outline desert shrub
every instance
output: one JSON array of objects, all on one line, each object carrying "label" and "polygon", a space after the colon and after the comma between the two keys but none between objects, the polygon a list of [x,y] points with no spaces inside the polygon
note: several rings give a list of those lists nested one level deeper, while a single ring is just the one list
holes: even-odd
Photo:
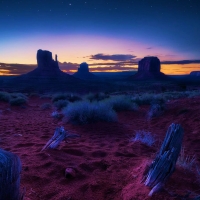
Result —
[{"label": "desert shrub", "polygon": [[195,90],[191,91],[185,91],[185,95],[186,94],[188,98],[197,97],[195,96],[200,96],[200,91],[198,90]]},{"label": "desert shrub", "polygon": [[41,96],[37,93],[32,93],[28,96],[31,97],[38,97]]},{"label": "desert shrub", "polygon": [[138,94],[131,97],[133,98],[131,98],[133,102],[134,102],[138,105],[150,105],[152,102],[157,101],[166,101],[166,100],[165,96],[161,94],[148,93],[144,93],[142,94]]},{"label": "desert shrub", "polygon": [[148,105],[153,104],[151,103],[155,101],[166,102],[168,100],[174,99],[187,98],[185,97],[192,98],[190,97],[200,96],[200,91],[196,90],[192,90],[194,91],[175,91],[165,92],[157,94],[153,93],[147,93],[137,94],[132,96],[132,101],[138,104],[139,105]]},{"label": "desert shrub", "polygon": [[82,101],[80,102],[70,103],[63,111],[65,118],[66,119],[71,122],[77,124],[85,124],[94,122],[99,121],[108,121],[108,122],[117,120],[117,116],[115,112],[108,104],[101,102],[95,102],[91,103],[87,101]]},{"label": "desert shrub", "polygon": [[28,97],[25,95],[21,93],[10,93],[10,96],[12,99],[17,98],[22,98],[28,100]]},{"label": "desert shrub", "polygon": [[152,101],[151,106],[150,104],[150,108],[147,114],[148,118],[148,119],[159,116],[163,113],[166,107],[165,103],[161,100],[160,101],[158,100],[156,101]]},{"label": "desert shrub", "polygon": [[12,105],[22,105],[27,103],[28,99],[29,98],[25,95],[21,93],[14,93],[0,92],[0,101],[9,102],[11,106]]},{"label": "desert shrub", "polygon": [[159,95],[161,95],[165,98],[164,99],[168,100],[175,99],[186,98],[190,98],[198,96],[200,96],[200,91],[198,90],[192,90],[188,91],[175,91],[165,92]]},{"label": "desert shrub", "polygon": [[181,148],[181,151],[179,157],[178,157],[176,165],[177,165],[183,168],[183,169],[191,171],[195,164],[196,159],[195,159],[194,155],[193,157],[189,156],[186,156],[185,153],[184,148]]},{"label": "desert shrub", "polygon": [[59,100],[66,100],[67,98],[67,94],[65,93],[57,93],[53,95],[52,98],[52,102],[55,102]]},{"label": "desert shrub", "polygon": [[52,97],[52,95],[50,94],[44,94],[40,95],[40,98],[43,99],[51,99]]},{"label": "desert shrub", "polygon": [[54,105],[57,109],[61,109],[67,106],[69,102],[66,100],[59,100],[55,102],[54,101]]},{"label": "desert shrub", "polygon": [[163,93],[163,96],[165,96],[165,98],[169,100],[172,99],[177,99],[187,97],[187,94],[184,92],[174,91],[170,91],[172,92],[167,92]]},{"label": "desert shrub", "polygon": [[190,98],[198,96],[200,96],[200,91],[198,90],[192,90],[188,91],[180,91],[182,92],[178,91],[166,92],[162,95],[166,96],[164,97],[168,99],[173,99],[186,98]]},{"label": "desert shrub", "polygon": [[15,97],[17,98],[12,98],[9,103],[10,103],[10,105],[14,106],[18,106],[23,105],[27,103],[27,99],[25,99],[21,97]]},{"label": "desert shrub", "polygon": [[28,97],[25,95],[21,93],[10,93],[10,102],[9,100],[10,105],[14,106],[18,106],[26,104],[28,100]]},{"label": "desert shrub", "polygon": [[61,114],[56,111],[52,112],[51,116],[56,119],[60,119],[61,118]]},{"label": "desert shrub", "polygon": [[6,92],[0,92],[0,101],[9,102],[10,100],[10,94]]},{"label": "desert shrub", "polygon": [[51,104],[49,103],[45,103],[40,106],[41,110],[46,110],[51,108]]},{"label": "desert shrub", "polygon": [[109,95],[104,93],[98,92],[100,93],[90,93],[84,97],[91,102],[96,101],[101,101],[105,99],[109,98]]},{"label": "desert shrub", "polygon": [[71,102],[81,101],[82,99],[79,95],[73,94],[68,94],[67,99],[70,103]]},{"label": "desert shrub", "polygon": [[135,136],[130,139],[131,142],[135,142],[138,141],[142,143],[148,145],[146,146],[150,146],[154,145],[155,141],[155,139],[152,135],[151,132],[147,132],[143,130],[139,130],[138,132],[137,130]]},{"label": "desert shrub", "polygon": [[110,106],[114,109],[112,110],[118,111],[133,110],[137,110],[138,108],[137,104],[133,102],[132,102],[130,97],[125,95],[115,95],[117,96],[113,96],[106,100],[104,101],[108,104],[110,104]]},{"label": "desert shrub", "polygon": [[200,184],[200,169],[196,164],[196,168],[197,178]]},{"label": "desert shrub", "polygon": [[78,95],[74,94],[62,93],[56,93],[58,94],[54,94],[52,97],[52,102],[55,102],[59,100],[68,100],[69,102],[73,102],[78,101],[83,99]]}]

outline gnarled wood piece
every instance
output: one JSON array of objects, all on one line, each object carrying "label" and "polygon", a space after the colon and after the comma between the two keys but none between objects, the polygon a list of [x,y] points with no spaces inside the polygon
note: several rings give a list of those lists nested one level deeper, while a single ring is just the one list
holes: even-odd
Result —
[{"label": "gnarled wood piece", "polygon": [[183,134],[184,132],[182,127],[178,124],[176,124],[172,123],[169,127],[166,134],[165,138],[159,152],[156,157],[155,159],[150,166],[149,170],[146,175],[144,184],[152,189],[149,194],[150,197],[152,195],[163,187],[165,183],[174,171],[175,169],[176,162],[180,152],[183,138]]},{"label": "gnarled wood piece", "polygon": [[44,149],[50,148],[54,149],[57,148],[62,141],[67,139],[70,138],[80,137],[79,135],[75,134],[70,134],[65,131],[63,127],[57,127],[52,138],[50,139],[42,149],[41,151],[46,150]]},{"label": "gnarled wood piece", "polygon": [[0,200],[19,200],[21,199],[20,192],[20,180],[21,166],[21,162],[18,156],[10,152],[0,149]]}]

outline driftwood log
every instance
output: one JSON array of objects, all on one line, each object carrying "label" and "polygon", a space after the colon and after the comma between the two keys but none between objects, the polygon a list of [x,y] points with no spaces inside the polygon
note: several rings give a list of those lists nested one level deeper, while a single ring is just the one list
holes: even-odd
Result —
[{"label": "driftwood log", "polygon": [[0,149],[0,200],[19,200],[22,198],[20,194],[20,180],[21,166],[21,162],[18,156],[10,152]]},{"label": "driftwood log", "polygon": [[161,189],[174,171],[177,159],[180,153],[183,137],[184,132],[182,127],[178,124],[176,124],[172,123],[169,127],[166,134],[165,138],[159,152],[154,160],[149,167],[149,169],[146,174],[144,180],[145,178],[144,184],[149,187],[152,188],[148,196],[152,196],[153,194]]},{"label": "driftwood log", "polygon": [[57,127],[52,138],[50,139],[42,149],[41,151],[45,150],[49,148],[54,149],[58,147],[60,143],[64,140],[67,140],[69,138],[73,138],[80,137],[79,135],[75,134],[71,134],[67,133],[64,129],[64,127]]}]

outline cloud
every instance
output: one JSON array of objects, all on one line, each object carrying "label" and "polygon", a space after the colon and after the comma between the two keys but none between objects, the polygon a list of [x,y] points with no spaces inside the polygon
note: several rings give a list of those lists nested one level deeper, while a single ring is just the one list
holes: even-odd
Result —
[{"label": "cloud", "polygon": [[168,65],[173,64],[199,64],[200,62],[200,60],[180,60],[178,61],[162,61],[161,64],[170,64]]},{"label": "cloud", "polygon": [[145,49],[151,50],[149,49],[153,49],[153,47],[149,47]]},{"label": "cloud", "polygon": [[89,71],[126,71],[131,70],[135,71],[139,68],[135,67],[127,66],[124,66],[117,64],[118,65],[109,66],[105,66],[101,67],[103,66],[98,66],[90,68],[91,70]]},{"label": "cloud", "polygon": [[135,57],[136,59],[136,56],[129,54],[118,54],[108,55],[100,53],[101,54],[92,55],[91,54],[90,59],[99,60],[105,60],[120,61],[130,61],[134,59]]},{"label": "cloud", "polygon": [[[37,65],[32,65],[16,64],[12,64],[0,63],[0,75],[18,75],[25,74],[37,68]],[[64,72],[76,71],[79,65],[80,64],[67,62],[61,63],[59,61],[59,66],[61,70],[66,71]]]},{"label": "cloud", "polygon": [[127,61],[119,62],[115,63],[117,62],[111,62],[101,63],[97,63],[89,64],[89,66],[95,66],[99,65],[104,66],[106,65],[110,66],[117,65],[122,65],[120,66],[125,65],[138,65],[138,61],[142,60],[140,59],[136,59],[132,61]]},{"label": "cloud", "polygon": [[36,65],[32,65],[16,64],[10,64],[0,63],[0,73],[8,75],[18,75],[28,73],[30,71],[31,71],[37,67]]},{"label": "cloud", "polygon": [[[93,71],[110,71],[108,70],[114,71],[118,71],[133,70],[137,70],[137,67],[129,66],[128,65],[123,63],[124,62],[120,62],[118,63],[101,63],[89,64],[90,71],[92,72]],[[80,64],[74,63],[59,63],[60,69],[67,73],[71,73],[78,70],[77,69],[79,65]]]},{"label": "cloud", "polygon": [[[119,62],[117,63],[101,63],[89,64],[90,69],[91,73],[93,71],[122,71],[133,70],[137,70],[137,67],[133,67],[134,63],[126,62]],[[36,65],[32,65],[14,64],[10,64],[0,63],[0,75],[18,75],[25,74],[33,70],[38,66]],[[78,70],[79,64],[77,63],[72,63],[68,62],[60,63],[59,61],[59,66],[62,71],[67,73],[72,74]]]},{"label": "cloud", "polygon": [[[137,70],[138,66],[138,61],[142,59],[141,58],[137,58],[133,60],[113,62],[115,61],[111,62],[101,63],[102,62],[97,63],[93,63],[89,64],[90,69],[91,73],[93,71],[122,71],[133,70]],[[10,64],[0,63],[0,75],[18,75],[27,73],[33,70],[38,66],[36,65],[14,64]],[[59,63],[59,66],[62,71],[72,74],[73,73],[77,70],[80,64],[76,63],[65,62],[63,63]],[[177,64],[184,65],[185,63],[185,66],[181,66],[187,68],[194,68],[191,66],[187,66],[187,64],[200,64],[200,60],[180,60],[178,61],[161,61],[161,64],[165,64],[170,65]]]},{"label": "cloud", "polygon": [[77,69],[79,65],[78,63],[74,63],[68,62],[60,63],[59,61],[59,66],[61,70],[68,71],[77,70]]}]

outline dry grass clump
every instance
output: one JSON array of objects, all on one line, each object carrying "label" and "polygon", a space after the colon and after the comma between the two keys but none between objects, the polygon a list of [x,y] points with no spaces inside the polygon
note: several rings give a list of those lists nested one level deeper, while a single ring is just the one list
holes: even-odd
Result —
[{"label": "dry grass clump", "polygon": [[10,105],[14,106],[18,106],[26,104],[28,101],[28,97],[21,93],[11,93],[10,96],[10,100],[9,101]]},{"label": "dry grass clump", "polygon": [[52,101],[53,103],[59,100],[68,100],[70,102],[74,102],[82,100],[82,98],[78,95],[70,93],[57,93],[52,96]]},{"label": "dry grass clump", "polygon": [[59,100],[55,102],[54,101],[54,106],[59,110],[67,106],[69,102],[68,100]]},{"label": "dry grass clump", "polygon": [[39,93],[31,93],[30,92],[29,97],[40,97]]},{"label": "dry grass clump", "polygon": [[40,94],[40,99],[51,99],[52,98],[52,94],[42,94],[41,96]]},{"label": "dry grass clump", "polygon": [[136,103],[132,102],[131,97],[126,95],[114,95],[116,96],[111,96],[110,98],[105,100],[104,102],[110,105],[113,109],[114,110],[118,112],[119,111],[136,110],[138,109],[138,105]]},{"label": "dry grass clump", "polygon": [[138,94],[134,95],[131,97],[132,101],[136,103],[138,105],[149,105],[153,102],[157,101],[164,102],[166,101],[166,97],[161,93],[162,94],[148,93],[141,93],[143,94]]},{"label": "dry grass clump", "polygon": [[65,108],[63,110],[64,117],[65,121],[68,121],[75,124],[84,124],[91,123],[99,121],[105,121],[110,122],[115,121],[117,120],[117,116],[115,112],[110,105],[103,102],[92,102],[92,103],[88,101],[81,101],[79,102],[71,103]]},{"label": "dry grass clump", "polygon": [[10,105],[14,106],[18,106],[23,105],[27,103],[27,99],[22,98],[18,97],[20,98],[14,98],[10,100]]},{"label": "dry grass clump", "polygon": [[168,100],[175,99],[186,98],[190,98],[198,96],[200,96],[200,90],[191,90],[189,91],[168,91],[160,93],[144,93],[132,95],[132,101],[139,105],[149,105],[153,102],[151,101],[161,101],[166,102]]},{"label": "dry grass clump", "polygon": [[180,167],[181,167],[186,170],[191,171],[192,171],[193,167],[195,166],[195,162],[196,162],[195,156],[187,156],[185,155],[185,151],[183,147],[181,149],[180,155],[177,160],[177,163],[176,164]]},{"label": "dry grass clump", "polygon": [[130,142],[135,142],[137,141],[147,145],[147,146],[151,146],[155,144],[155,140],[156,141],[154,137],[151,133],[152,132],[147,132],[143,130],[139,130],[138,132],[137,130],[135,136],[130,139]]},{"label": "dry grass clump", "polygon": [[46,110],[51,108],[53,106],[49,103],[45,103],[40,106],[41,110]]},{"label": "dry grass clump", "polygon": [[10,100],[10,94],[6,92],[0,92],[0,101],[7,102],[11,101]]},{"label": "dry grass clump", "polygon": [[26,104],[28,100],[28,97],[25,95],[21,93],[12,93],[4,92],[0,92],[0,101],[2,101],[10,103],[10,105],[17,106]]},{"label": "dry grass clump", "polygon": [[110,96],[107,94],[101,92],[97,93],[90,93],[87,95],[85,95],[85,99],[89,100],[90,102],[97,101],[101,101],[105,99],[108,99]]},{"label": "dry grass clump", "polygon": [[147,118],[149,119],[160,116],[162,113],[163,115],[163,113],[166,108],[166,106],[165,101],[161,100],[156,100],[152,101],[152,102],[150,106],[150,108],[147,114]]},{"label": "dry grass clump", "polygon": [[57,111],[53,111],[51,115],[52,117],[56,119],[60,119],[61,118],[61,114]]}]

